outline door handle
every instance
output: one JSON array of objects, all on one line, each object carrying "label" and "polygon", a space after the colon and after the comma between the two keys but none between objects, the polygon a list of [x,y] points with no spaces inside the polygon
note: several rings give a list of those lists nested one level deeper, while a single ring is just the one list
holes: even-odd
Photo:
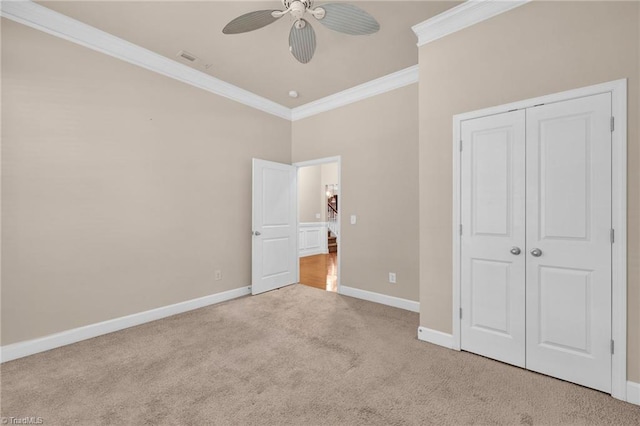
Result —
[{"label": "door handle", "polygon": [[258,231],[253,232],[251,233],[256,236],[260,236],[262,234]]},{"label": "door handle", "polygon": [[542,255],[542,251],[538,248],[535,248],[530,252],[532,256],[536,257],[540,257]]},{"label": "door handle", "polygon": [[514,255],[519,255],[521,253],[521,249],[518,247],[515,246],[511,248],[510,253]]}]

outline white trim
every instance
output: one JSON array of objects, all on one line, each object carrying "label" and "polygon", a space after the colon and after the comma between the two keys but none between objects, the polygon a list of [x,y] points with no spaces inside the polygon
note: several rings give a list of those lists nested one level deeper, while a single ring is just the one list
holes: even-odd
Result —
[{"label": "white trim", "polygon": [[299,227],[306,228],[325,227],[326,229],[327,223],[327,222],[299,222]]},{"label": "white trim", "polygon": [[328,250],[320,248],[316,248],[318,249],[307,249],[299,250],[298,256],[299,258],[306,257],[323,254],[327,254]]},{"label": "white trim", "polygon": [[461,350],[461,323],[459,315],[461,307],[460,295],[461,265],[461,254],[460,227],[462,226],[461,209],[461,196],[462,192],[461,175],[461,160],[460,145],[461,135],[460,131],[461,123],[457,116],[453,116],[453,137],[456,142],[452,144],[453,157],[453,217],[452,236],[453,242],[452,277],[453,281],[452,298],[453,302],[452,319],[452,330],[453,344],[452,349]]},{"label": "white trim", "polygon": [[511,110],[529,108],[539,104],[561,102],[567,100],[580,98],[598,94],[611,92],[614,96],[612,101],[613,105],[613,112],[623,113],[621,118],[616,116],[616,132],[613,133],[613,137],[619,137],[623,134],[626,139],[626,126],[618,125],[621,123],[626,125],[626,91],[627,79],[617,80],[569,90],[552,94],[514,102],[507,104],[485,108],[483,109],[455,115],[454,119],[461,121],[503,113]]},{"label": "white trim", "polygon": [[250,287],[242,287],[231,290],[154,309],[89,325],[30,340],[2,346],[0,350],[0,362],[6,362],[74,343],[142,324],[185,312],[226,301],[250,294]]},{"label": "white trim", "polygon": [[454,349],[454,339],[452,335],[447,333],[442,332],[424,327],[418,327],[418,338],[419,340],[445,347],[450,349]]},{"label": "white trim", "polygon": [[612,92],[612,115],[615,119],[615,129],[612,135],[612,226],[615,231],[615,241],[612,247],[612,338],[615,342],[615,352],[612,358],[612,396],[619,399],[626,400],[627,360],[627,219],[627,79],[622,79],[601,86],[599,90]]},{"label": "white trim", "polygon": [[636,383],[628,380],[627,385],[627,399],[626,397],[627,402],[638,405],[640,405],[640,383]]},{"label": "white trim", "polygon": [[420,312],[420,306],[419,302],[387,295],[368,291],[346,286],[342,286],[338,292],[342,295],[352,297],[377,303],[402,309],[414,312]]},{"label": "white trim", "polygon": [[[341,155],[321,158],[317,159],[304,161],[294,163],[292,164],[298,168],[331,163],[338,163],[338,194],[340,198],[340,205],[344,205],[342,198],[342,178]],[[342,249],[341,251],[342,246],[341,237],[342,232],[339,232],[336,236],[336,240],[338,245],[337,258],[337,292],[341,293]],[[340,222],[342,217],[339,207],[337,218],[339,228],[341,228]],[[297,282],[300,282],[300,277],[299,266],[298,269]]]},{"label": "white trim", "polygon": [[470,0],[461,4],[418,24],[414,25],[412,29],[418,38],[418,47],[481,22],[525,4],[531,0],[513,0],[509,1],[497,0]]},{"label": "white trim", "polygon": [[615,130],[612,134],[612,225],[615,230],[616,240],[612,247],[612,338],[615,342],[615,352],[612,356],[612,396],[618,399],[627,400],[627,245],[627,210],[626,206],[627,186],[627,79],[622,79],[576,89],[456,115],[453,118],[453,206],[453,310],[452,315],[454,344],[456,349],[460,349],[460,319],[458,314],[460,306],[460,254],[461,244],[459,232],[461,200],[460,173],[460,163],[461,159],[459,147],[460,129],[462,121],[535,106],[535,105],[552,103],[604,93],[612,93],[612,114],[615,119]]},{"label": "white trim", "polygon": [[122,60],[204,90],[219,95],[284,119],[291,120],[291,110],[277,103],[214,77],[105,32],[62,14],[30,1],[1,1],[1,15],[6,18],[69,41]]},{"label": "white trim", "polygon": [[336,162],[339,163],[341,162],[341,156],[335,156],[331,157],[328,157],[317,159],[299,162],[293,163],[293,165],[299,168],[330,163]]},{"label": "white trim", "polygon": [[372,97],[393,90],[418,82],[418,64],[387,75],[326,97],[317,100],[292,109],[291,114],[291,120],[295,121],[337,108]]}]

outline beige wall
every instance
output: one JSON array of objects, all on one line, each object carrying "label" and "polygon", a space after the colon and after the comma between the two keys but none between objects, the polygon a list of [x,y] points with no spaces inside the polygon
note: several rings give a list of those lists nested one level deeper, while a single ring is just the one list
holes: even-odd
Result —
[{"label": "beige wall", "polygon": [[[3,345],[236,288],[250,285],[251,257],[251,157],[289,163],[291,154],[291,123],[16,23],[2,20],[2,257],[2,341]],[[223,280],[214,282],[214,270],[222,270]]]},{"label": "beige wall", "polygon": [[[340,196],[341,230],[341,277],[343,285],[417,301],[418,297],[418,124],[418,90],[415,84],[308,118],[293,122],[292,141],[292,157],[295,162],[342,155]],[[388,284],[388,272],[397,272],[397,284]],[[350,225],[348,217],[353,214],[357,215],[357,225]]]},{"label": "beige wall", "polygon": [[[298,200],[299,222],[318,222],[322,221],[322,213],[324,210],[322,194],[322,168],[320,164],[319,165],[304,167],[298,169]],[[316,214],[320,214],[320,218],[316,218]]]},{"label": "beige wall", "polygon": [[[298,173],[298,200],[299,222],[327,222],[327,208],[326,185],[333,185],[338,183],[338,162],[327,163],[312,166],[300,167]],[[320,217],[316,217],[318,213]]]},{"label": "beige wall", "polygon": [[421,325],[444,332],[452,332],[452,240],[451,236],[452,220],[452,118],[455,114],[622,78],[628,78],[628,262],[628,379],[640,383],[640,196],[639,87],[639,2],[554,2],[533,2],[421,47],[419,51],[420,75],[420,279]]}]

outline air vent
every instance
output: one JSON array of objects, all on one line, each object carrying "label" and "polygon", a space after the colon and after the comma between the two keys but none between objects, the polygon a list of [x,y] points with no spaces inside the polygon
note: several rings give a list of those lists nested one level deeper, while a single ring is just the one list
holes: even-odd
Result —
[{"label": "air vent", "polygon": [[186,61],[191,63],[195,63],[199,61],[199,58],[192,54],[188,52],[184,51],[181,51],[176,55],[180,58]]}]

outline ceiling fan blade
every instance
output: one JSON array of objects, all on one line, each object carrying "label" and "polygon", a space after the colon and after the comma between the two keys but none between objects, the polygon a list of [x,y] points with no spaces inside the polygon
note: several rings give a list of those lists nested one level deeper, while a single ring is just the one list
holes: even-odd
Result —
[{"label": "ceiling fan blade", "polygon": [[308,63],[312,58],[314,54],[316,46],[316,40],[315,33],[309,22],[303,19],[301,19],[294,23],[290,31],[289,42],[291,52],[298,61],[304,64]]},{"label": "ceiling fan blade", "polygon": [[225,34],[237,34],[256,30],[272,23],[279,19],[279,17],[274,17],[271,13],[277,10],[261,10],[259,11],[249,12],[234,19],[225,26],[222,31]]},{"label": "ceiling fan blade", "polygon": [[319,6],[325,10],[325,16],[318,21],[328,28],[335,31],[351,35],[365,35],[372,34],[378,31],[380,27],[379,23],[367,12],[353,5],[344,3],[331,3]]}]

